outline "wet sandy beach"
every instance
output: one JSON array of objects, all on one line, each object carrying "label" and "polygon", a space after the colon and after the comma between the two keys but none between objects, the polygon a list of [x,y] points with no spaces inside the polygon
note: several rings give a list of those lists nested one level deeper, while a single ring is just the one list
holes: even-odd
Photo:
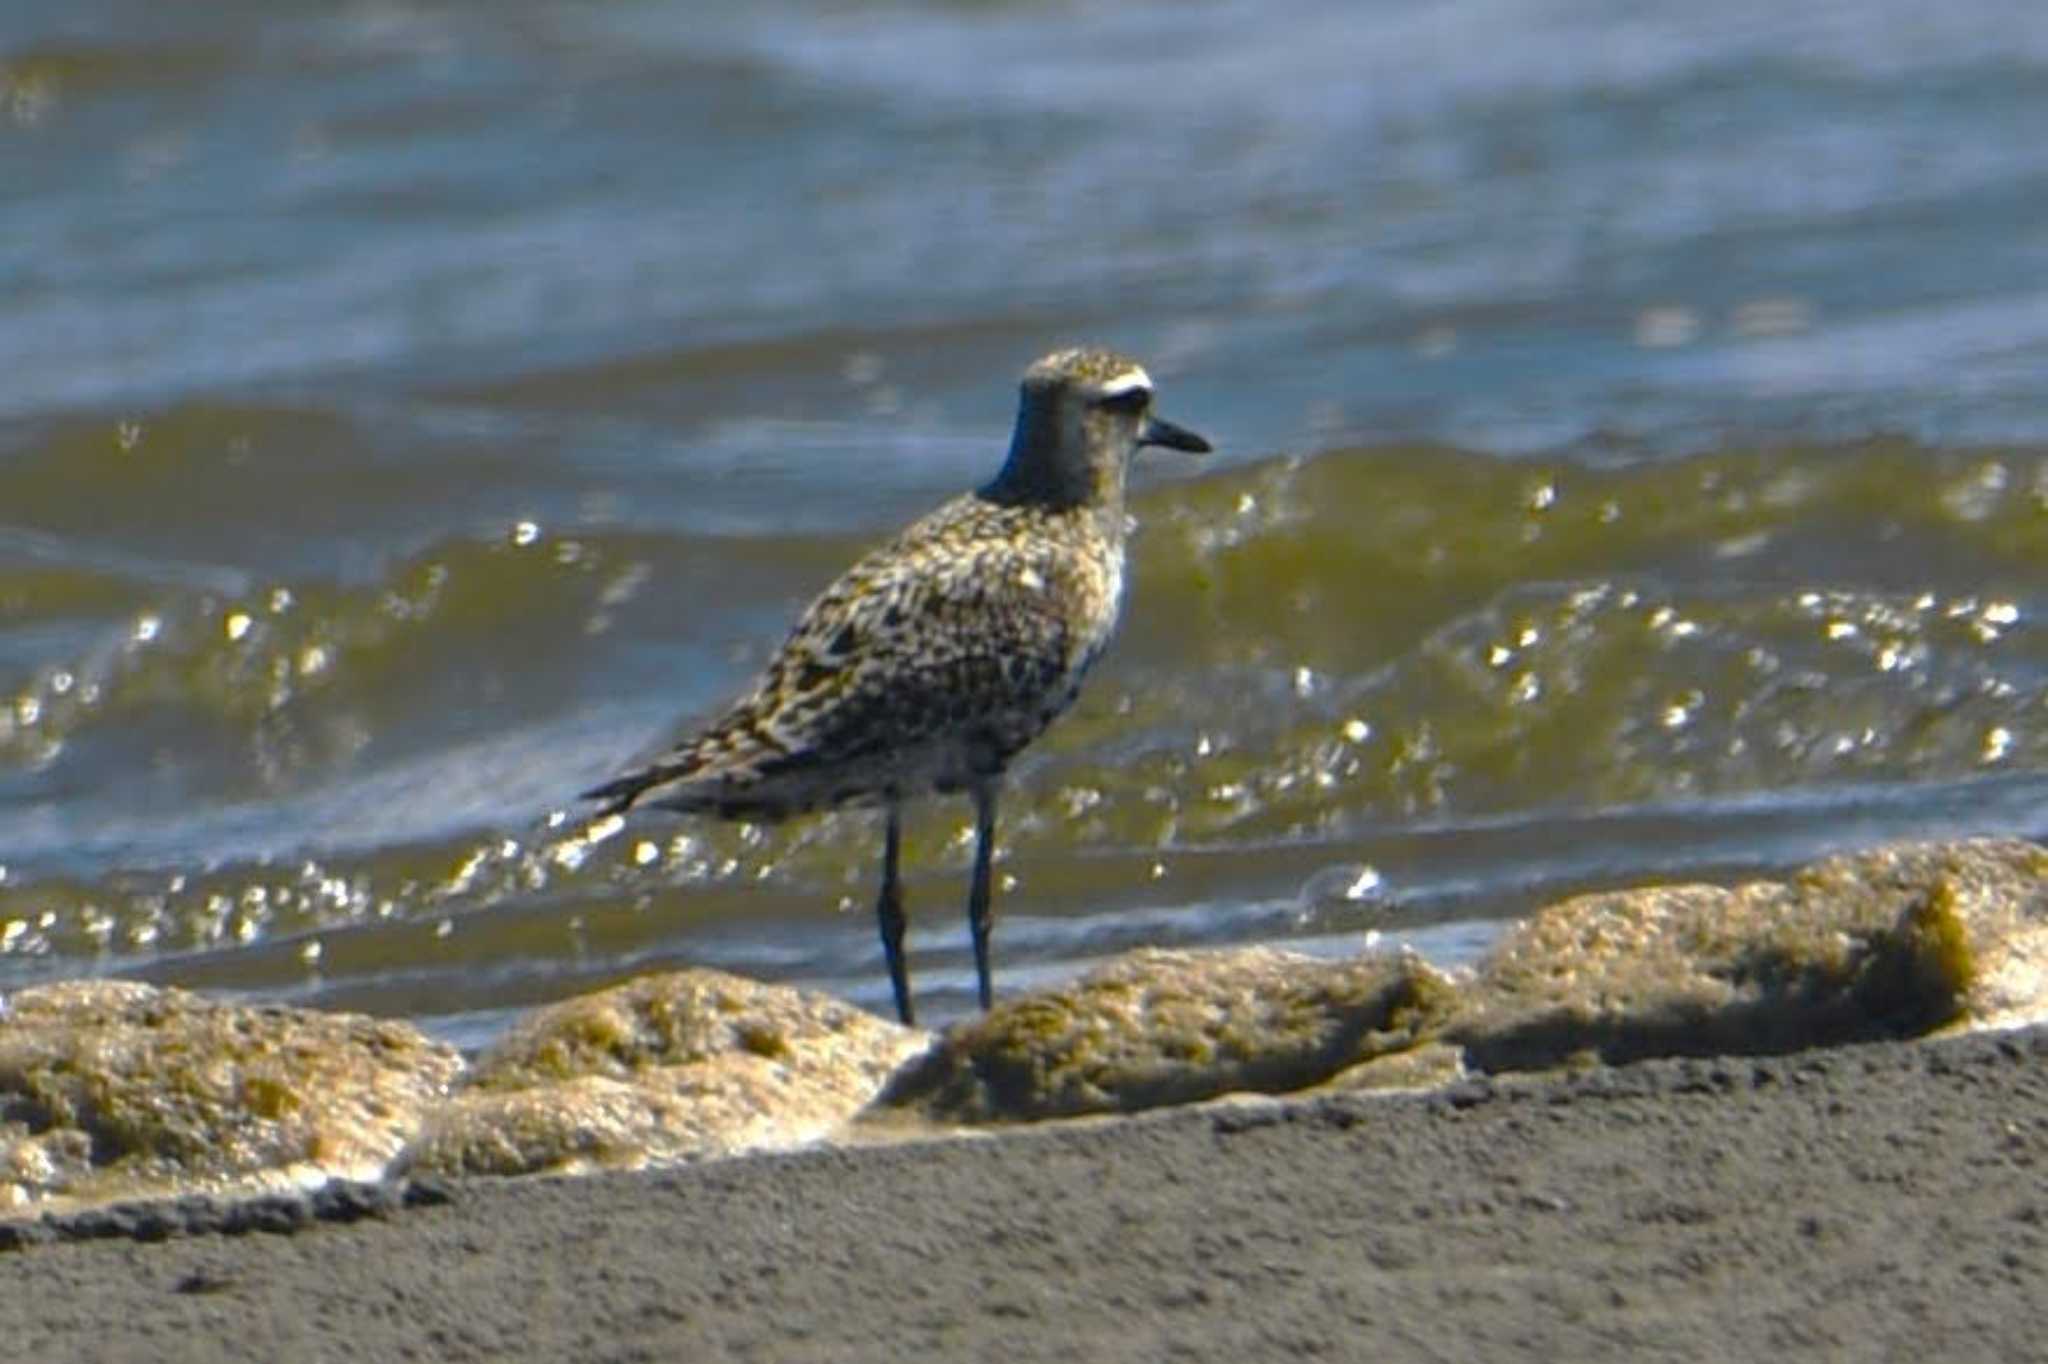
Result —
[{"label": "wet sandy beach", "polygon": [[1187,1109],[1135,1120],[920,1145],[753,1158],[681,1171],[577,1180],[454,1182],[449,1203],[288,1234],[43,1244],[0,1258],[0,1337],[23,1360],[1224,1359],[1299,1357],[1410,1359],[2041,1358],[2037,1308],[2048,1283],[2048,1032],[2032,1031],[1725,1060],[1661,1061],[1538,1080],[1472,1083],[1433,1097],[1335,1097]]}]

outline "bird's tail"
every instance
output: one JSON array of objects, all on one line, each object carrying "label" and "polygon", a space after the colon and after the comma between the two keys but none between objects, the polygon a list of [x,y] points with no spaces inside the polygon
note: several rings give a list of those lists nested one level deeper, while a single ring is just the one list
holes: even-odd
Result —
[{"label": "bird's tail", "polygon": [[601,818],[625,812],[648,790],[672,779],[684,770],[682,764],[654,763],[625,773],[610,781],[580,793],[579,799],[603,802],[592,817]]}]

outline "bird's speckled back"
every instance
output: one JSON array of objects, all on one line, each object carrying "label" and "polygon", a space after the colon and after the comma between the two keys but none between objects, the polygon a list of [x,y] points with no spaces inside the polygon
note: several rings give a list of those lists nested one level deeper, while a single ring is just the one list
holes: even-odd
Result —
[{"label": "bird's speckled back", "polygon": [[591,794],[616,811],[637,803],[765,820],[824,806],[958,788],[990,780],[1068,706],[1116,627],[1123,589],[1125,471],[1137,446],[1148,440],[1200,451],[1206,442],[1150,417],[1151,380],[1136,362],[1110,351],[1090,348],[1055,352],[1026,371],[1009,456],[989,485],[946,503],[855,563],[810,605],[752,687],[691,741]]}]

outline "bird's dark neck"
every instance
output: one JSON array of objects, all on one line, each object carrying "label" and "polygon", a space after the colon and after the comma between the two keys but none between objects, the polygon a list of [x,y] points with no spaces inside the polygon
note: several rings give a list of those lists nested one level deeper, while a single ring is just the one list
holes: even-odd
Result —
[{"label": "bird's dark neck", "polygon": [[981,498],[1002,505],[1028,505],[1063,511],[1089,509],[1121,524],[1124,495],[1122,462],[1078,457],[1066,442],[1068,438],[1046,417],[1028,412],[1020,416],[1007,460],[993,480],[978,491]]}]

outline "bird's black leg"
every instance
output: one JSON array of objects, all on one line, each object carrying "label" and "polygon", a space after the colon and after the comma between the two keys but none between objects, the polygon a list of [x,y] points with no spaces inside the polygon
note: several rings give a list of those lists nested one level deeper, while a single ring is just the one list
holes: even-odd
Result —
[{"label": "bird's black leg", "polygon": [[996,803],[996,782],[984,779],[973,786],[976,818],[976,850],[969,899],[968,912],[977,976],[980,1008],[987,1011],[992,1003],[990,948],[992,913],[990,886]]},{"label": "bird's black leg", "polygon": [[915,1024],[903,946],[905,919],[898,871],[901,841],[899,804],[892,799],[888,805],[881,887],[877,907],[877,919],[899,1018],[906,1026]]}]

